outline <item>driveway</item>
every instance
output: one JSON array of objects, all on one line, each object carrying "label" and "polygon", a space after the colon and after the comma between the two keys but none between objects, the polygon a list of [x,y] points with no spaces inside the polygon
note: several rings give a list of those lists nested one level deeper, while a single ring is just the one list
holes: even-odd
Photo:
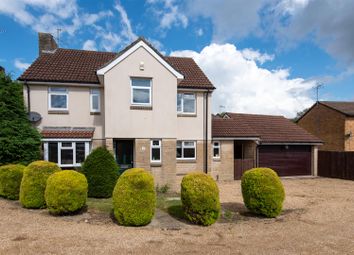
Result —
[{"label": "driveway", "polygon": [[169,222],[165,215],[158,214],[153,223],[148,226],[140,228],[128,227],[122,227],[114,224],[107,214],[102,215],[90,211],[78,216],[56,217],[50,216],[46,210],[23,210],[18,203],[0,199],[0,254],[301,254],[354,254],[354,182],[335,179],[315,178],[317,179],[282,179],[286,192],[286,198],[283,214],[275,219],[259,218],[249,214],[243,205],[240,190],[240,181],[219,183],[224,217],[217,223],[209,227],[200,227],[178,222],[172,222],[173,227],[169,227]]}]

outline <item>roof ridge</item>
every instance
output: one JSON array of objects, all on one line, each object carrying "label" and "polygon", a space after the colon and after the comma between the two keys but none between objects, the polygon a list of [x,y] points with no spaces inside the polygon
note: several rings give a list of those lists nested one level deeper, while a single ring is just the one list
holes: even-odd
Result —
[{"label": "roof ridge", "polygon": [[239,115],[257,116],[272,117],[279,117],[287,119],[284,116],[280,115],[273,115],[265,114],[249,113],[241,113],[229,112],[225,112],[226,114]]}]

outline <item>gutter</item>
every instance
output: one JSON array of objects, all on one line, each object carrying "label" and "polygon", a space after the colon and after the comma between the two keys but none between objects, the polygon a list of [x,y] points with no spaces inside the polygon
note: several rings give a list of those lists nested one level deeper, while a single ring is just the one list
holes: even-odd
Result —
[{"label": "gutter", "polygon": [[27,112],[29,113],[31,110],[30,93],[30,88],[29,84],[25,81],[24,82],[25,87],[26,85],[27,93]]},{"label": "gutter", "polygon": [[205,145],[204,143],[205,149],[205,157],[204,162],[205,160],[204,172],[207,173],[208,173],[208,96],[210,92],[208,89],[205,93],[206,98],[205,101]]}]

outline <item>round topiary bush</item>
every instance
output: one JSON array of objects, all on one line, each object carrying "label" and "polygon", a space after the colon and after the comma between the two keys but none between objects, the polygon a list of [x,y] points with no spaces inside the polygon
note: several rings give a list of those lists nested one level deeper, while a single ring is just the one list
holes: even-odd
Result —
[{"label": "round topiary bush", "polygon": [[64,170],[53,174],[49,177],[47,181],[47,185],[45,191],[45,199],[47,207],[50,213],[59,215],[72,213],[77,211],[83,208],[86,204],[88,188],[88,184],[85,176],[84,175],[73,170]]},{"label": "round topiary bush", "polygon": [[20,186],[25,166],[18,164],[12,164],[8,165],[5,165],[0,167],[0,196],[13,200],[18,200],[19,198]]},{"label": "round topiary bush", "polygon": [[211,176],[201,172],[196,172],[187,174],[182,180],[181,185],[181,198],[183,211],[186,218],[193,223],[206,226],[210,225],[216,222],[219,217],[221,208],[219,198],[219,190],[217,184]]},{"label": "round topiary bush", "polygon": [[102,147],[100,147],[93,150],[88,156],[84,162],[82,166],[82,171],[86,177],[88,182],[88,196],[98,198],[107,198],[112,196],[112,192],[116,183],[118,176],[119,167],[118,167],[112,154],[106,149]]},{"label": "round topiary bush", "polygon": [[119,225],[134,226],[142,226],[150,223],[154,215],[156,204],[156,196],[153,176],[148,172],[140,168],[133,168],[125,171],[119,178],[113,192],[113,203],[114,215]]},{"label": "round topiary bush", "polygon": [[262,215],[268,217],[275,217],[281,213],[282,209],[282,205],[285,198],[285,194],[283,186],[276,172],[269,168],[255,168],[245,172],[242,177],[241,181],[242,193],[244,202],[246,206],[251,212]]},{"label": "round topiary bush", "polygon": [[46,206],[45,201],[44,194],[48,177],[52,174],[56,172],[61,170],[56,163],[45,161],[34,161],[24,169],[23,176],[21,183],[20,190],[20,202],[24,208],[43,208]]}]

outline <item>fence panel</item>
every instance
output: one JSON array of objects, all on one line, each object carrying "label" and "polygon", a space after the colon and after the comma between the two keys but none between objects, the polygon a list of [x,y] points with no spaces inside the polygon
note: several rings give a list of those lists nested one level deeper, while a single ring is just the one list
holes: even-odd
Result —
[{"label": "fence panel", "polygon": [[354,152],[348,152],[326,151],[319,151],[318,156],[318,175],[320,176],[332,178],[337,178],[350,180],[354,180]]}]

